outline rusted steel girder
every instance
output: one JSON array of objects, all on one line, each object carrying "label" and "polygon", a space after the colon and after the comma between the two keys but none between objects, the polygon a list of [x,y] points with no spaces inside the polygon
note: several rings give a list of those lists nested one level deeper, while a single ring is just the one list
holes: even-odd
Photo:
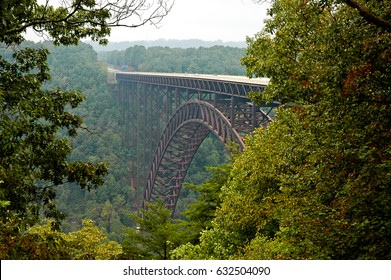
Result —
[{"label": "rusted steel girder", "polygon": [[208,102],[197,100],[186,102],[177,110],[167,125],[164,131],[154,157],[145,192],[143,207],[145,208],[147,202],[162,199],[167,207],[174,212],[176,205],[179,192],[186,175],[187,171],[196,152],[202,142],[207,135],[212,131],[224,144],[230,141],[238,143],[239,147],[243,150],[244,146],[242,138],[232,126],[224,114]]}]

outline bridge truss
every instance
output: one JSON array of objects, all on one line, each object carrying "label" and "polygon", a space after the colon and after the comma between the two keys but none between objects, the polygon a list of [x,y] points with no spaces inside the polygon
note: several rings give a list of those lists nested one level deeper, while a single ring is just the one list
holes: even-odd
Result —
[{"label": "bridge truss", "polygon": [[244,77],[176,74],[117,72],[116,77],[118,98],[121,105],[123,118],[128,125],[125,134],[125,141],[129,149],[131,182],[132,187],[138,191],[142,190],[144,209],[147,202],[162,199],[168,208],[174,212],[181,187],[192,160],[202,142],[210,132],[214,133],[223,143],[236,142],[240,149],[244,149],[243,137],[259,126],[266,126],[271,120],[271,116],[279,103],[266,104],[259,107],[246,97],[249,92],[262,92],[266,86],[266,82],[258,79],[249,79]]}]

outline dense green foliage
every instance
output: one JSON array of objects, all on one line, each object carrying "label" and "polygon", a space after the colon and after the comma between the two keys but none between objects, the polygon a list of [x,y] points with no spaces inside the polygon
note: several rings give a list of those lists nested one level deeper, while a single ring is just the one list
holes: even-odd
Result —
[{"label": "dense green foliage", "polygon": [[[29,224],[34,224],[38,219],[43,209],[44,216],[61,220],[63,214],[57,210],[55,200],[55,188],[66,182],[77,182],[81,188],[89,190],[103,184],[102,177],[108,172],[105,164],[97,162],[68,161],[67,157],[71,150],[70,144],[67,138],[57,134],[63,129],[67,132],[62,135],[75,136],[82,123],[81,118],[68,110],[78,106],[84,98],[78,90],[68,91],[62,91],[57,88],[43,89],[43,84],[50,78],[48,66],[46,62],[48,51],[43,48],[26,48],[13,51],[11,59],[1,58],[0,65],[1,69],[1,101],[2,105],[0,122],[1,126],[0,134],[0,172],[1,192],[5,200],[11,202],[6,210],[23,219]],[[9,213],[2,212],[1,217],[5,222]]]},{"label": "dense green foliage", "polygon": [[[168,12],[171,6],[169,1],[161,1],[154,3],[143,1],[130,8],[125,6],[119,1],[106,1],[106,3],[87,0],[66,1],[55,7],[48,3],[40,4],[36,0],[16,1],[0,1],[0,105],[0,234],[1,258],[29,259],[34,258],[70,258],[83,259],[108,258],[121,254],[122,250],[118,244],[107,242],[105,235],[88,221],[80,232],[71,233],[66,239],[59,230],[60,223],[66,215],[57,206],[56,196],[59,189],[62,195],[71,189],[73,184],[78,185],[81,192],[89,191],[103,184],[103,178],[107,173],[107,165],[97,157],[91,156],[87,159],[80,160],[78,155],[70,155],[72,148],[72,140],[84,127],[77,108],[85,98],[79,90],[86,86],[92,94],[101,91],[106,94],[104,82],[106,80],[105,69],[98,65],[95,54],[90,47],[83,49],[78,57],[64,51],[65,56],[61,57],[62,51],[51,57],[52,66],[59,70],[50,83],[51,76],[47,60],[50,48],[55,52],[51,45],[75,45],[83,38],[88,37],[102,43],[108,41],[104,38],[110,34],[110,26],[121,25],[121,20],[128,19],[137,12],[140,23],[129,24],[135,26],[157,21]],[[35,45],[23,44],[26,30],[33,30],[39,35],[52,40],[52,44]],[[53,220],[48,225],[42,227],[37,225],[49,218]],[[77,71],[86,74],[88,70],[89,79],[83,80]],[[82,56],[87,63],[82,67],[78,59]],[[73,68],[78,70],[72,73],[66,71]],[[105,213],[110,216],[109,209]]]},{"label": "dense green foliage", "polygon": [[[252,39],[248,39],[249,47],[243,61],[250,76],[267,76],[272,79],[264,93],[251,95],[257,101],[269,101],[278,97],[285,106],[281,107],[274,122],[267,129],[259,129],[246,139],[246,150],[235,158],[228,180],[221,188],[221,206],[216,210],[211,229],[203,232],[198,245],[185,245],[176,250],[175,258],[218,259],[240,258],[247,259],[391,259],[391,188],[391,150],[390,141],[391,123],[390,34],[387,28],[373,23],[362,17],[358,11],[337,1],[318,1],[274,0],[269,12],[271,19],[266,22],[265,30]],[[389,1],[364,1],[374,14],[386,20],[391,18]]]},{"label": "dense green foliage", "polygon": [[71,109],[76,108],[85,99],[78,90],[63,91],[57,88],[45,88],[44,83],[50,80],[50,71],[47,63],[48,51],[44,46],[39,47],[21,46],[27,28],[32,27],[38,32],[46,31],[55,44],[76,44],[82,37],[90,36],[98,40],[109,34],[109,28],[103,23],[111,17],[107,10],[91,10],[95,5],[95,1],[79,1],[68,8],[61,7],[55,8],[49,5],[40,5],[34,0],[26,1],[1,1],[0,6],[0,43],[3,49],[0,58],[0,191],[2,206],[0,217],[1,234],[0,238],[2,246],[7,243],[3,258],[25,258],[24,251],[18,249],[17,243],[25,244],[26,230],[46,218],[53,218],[52,228],[58,230],[60,221],[65,217],[64,213],[58,210],[56,202],[56,188],[65,183],[76,183],[83,189],[90,190],[103,184],[103,178],[107,173],[107,166],[102,162],[71,161],[67,158],[71,150],[71,146],[67,136],[75,137],[82,124],[81,117],[72,113]]},{"label": "dense green foliage", "polygon": [[208,48],[201,47],[199,48],[190,48],[184,49],[180,48],[154,47],[146,48],[143,46],[135,46],[126,49],[125,51],[115,51],[104,53],[100,55],[101,59],[111,65],[118,67],[126,66],[128,71],[150,72],[185,73],[219,74],[234,75],[245,75],[245,69],[240,63],[240,59],[245,53],[245,49],[239,48],[216,46]]},{"label": "dense green foliage", "polygon": [[147,210],[141,209],[141,213],[138,215],[133,214],[132,217],[136,222],[136,228],[127,228],[126,238],[124,242],[124,250],[128,258],[139,259],[161,259],[166,260],[171,258],[170,254],[173,249],[185,243],[191,239],[191,233],[188,229],[186,221],[172,218],[172,214],[170,210],[166,208],[162,201],[159,201],[154,204],[150,203]]},{"label": "dense green foliage", "polygon": [[20,232],[19,224],[14,222],[8,224],[6,229],[1,231],[0,255],[0,259],[23,259],[27,260],[42,259],[61,260],[65,259],[88,260],[98,260],[119,259],[123,257],[122,247],[119,243],[109,240],[104,233],[99,228],[95,226],[92,220],[83,220],[83,226],[80,230],[66,234],[53,228],[53,221],[49,221],[43,225],[34,225],[24,232]]},{"label": "dense green foliage", "polygon": [[118,109],[118,102],[106,83],[107,77],[107,70],[105,66],[97,61],[97,55],[89,45],[81,44],[79,46],[59,47],[50,47],[51,54],[48,60],[51,69],[52,77],[48,87],[56,86],[64,89],[78,89],[83,91],[86,99],[74,112],[82,117],[86,129],[79,131],[78,136],[74,139],[72,144],[73,150],[69,157],[70,160],[79,160],[95,162],[101,160],[109,164],[109,170],[102,187],[92,192],[87,192],[74,186],[61,186],[58,190],[58,198],[59,208],[67,213],[67,219],[62,222],[64,231],[73,231],[79,228],[83,219],[93,219],[113,240],[119,240],[122,234],[122,226],[129,225],[128,213],[140,206],[134,199],[134,194],[129,186],[128,175],[128,162],[126,148],[123,142],[124,125],[121,121],[121,115]]},{"label": "dense green foliage", "polygon": [[228,180],[231,168],[231,165],[222,165],[217,167],[209,167],[208,169],[212,171],[210,177],[205,182],[201,182],[198,184],[191,183],[185,184],[186,188],[196,191],[199,195],[197,200],[188,204],[185,212],[184,210],[184,216],[189,222],[189,226],[196,235],[192,241],[194,243],[198,243],[200,235],[203,230],[212,229],[212,221],[215,217],[216,210],[220,207],[222,200],[221,193],[221,189]]}]

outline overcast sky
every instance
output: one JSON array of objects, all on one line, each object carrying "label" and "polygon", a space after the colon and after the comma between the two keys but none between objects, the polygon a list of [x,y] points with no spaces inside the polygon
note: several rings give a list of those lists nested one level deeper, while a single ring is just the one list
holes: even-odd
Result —
[{"label": "overcast sky", "polygon": [[211,41],[219,40],[226,41],[245,41],[246,36],[252,36],[256,33],[261,30],[266,14],[267,4],[256,4],[251,0],[175,0],[175,3],[170,13],[162,21],[159,29],[150,25],[132,29],[120,28],[113,28],[110,41],[125,41],[148,40],[167,39],[199,39]]},{"label": "overcast sky", "polygon": [[[168,39],[197,39],[209,41],[245,41],[247,36],[253,36],[262,29],[267,10],[269,3],[256,4],[251,0],[174,0],[175,2],[170,13],[161,22],[158,29],[154,26],[149,24],[136,28],[112,28],[111,34],[109,42],[131,41]],[[37,37],[32,31],[28,31],[26,38],[30,40],[41,41],[42,37]],[[57,0],[50,0],[54,3],[58,4]],[[46,2],[43,0],[37,0],[40,2]]]}]

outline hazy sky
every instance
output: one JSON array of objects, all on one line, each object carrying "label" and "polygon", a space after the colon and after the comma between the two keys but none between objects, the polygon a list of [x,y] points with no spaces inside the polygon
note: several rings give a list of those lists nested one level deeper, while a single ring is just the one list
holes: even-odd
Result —
[{"label": "hazy sky", "polygon": [[261,30],[266,14],[267,4],[256,4],[251,0],[175,0],[175,3],[170,13],[162,21],[159,29],[150,25],[132,29],[120,28],[113,28],[110,41],[125,41],[146,40],[169,39],[199,39],[212,41],[216,40],[229,41],[245,41],[246,36],[252,36],[256,33]]},{"label": "hazy sky", "polygon": [[[247,35],[251,37],[262,29],[263,24],[268,6],[268,3],[257,4],[250,0],[174,0],[175,2],[171,11],[161,22],[158,29],[154,26],[149,24],[136,28],[113,28],[109,40],[110,42],[128,41],[170,39],[198,39],[210,41],[222,40],[223,41],[245,41]],[[43,39],[36,36],[32,31],[28,31],[26,38],[30,40],[40,41]],[[57,0],[50,0],[54,3],[58,4]],[[46,2],[43,0],[38,0],[38,2]]]}]

